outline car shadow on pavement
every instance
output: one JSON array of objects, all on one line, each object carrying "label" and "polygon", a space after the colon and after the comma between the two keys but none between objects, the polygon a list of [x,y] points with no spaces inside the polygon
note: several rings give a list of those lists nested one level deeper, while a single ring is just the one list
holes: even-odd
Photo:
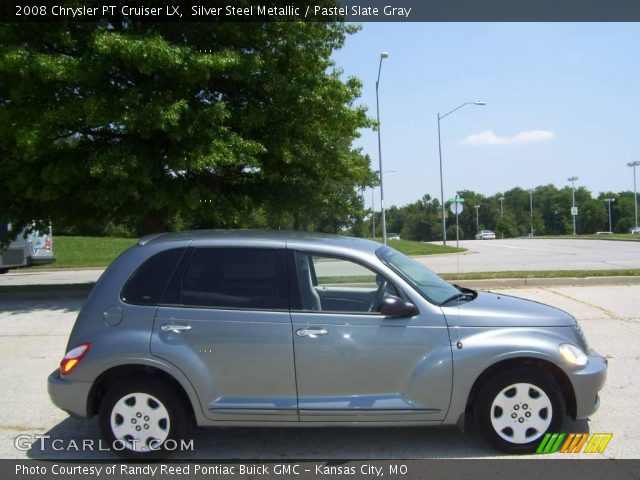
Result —
[{"label": "car shadow on pavement", "polygon": [[55,298],[41,299],[27,298],[23,299],[15,298],[17,299],[7,297],[5,293],[0,299],[0,313],[11,315],[29,314],[38,312],[73,313],[78,313],[82,305],[83,299],[75,298],[67,298],[53,299]]},{"label": "car shadow on pavement", "polygon": [[[175,450],[170,459],[200,460],[213,459],[251,460],[324,459],[402,459],[499,457],[504,455],[487,445],[477,430],[473,429],[464,434],[454,427],[429,428],[423,427],[307,428],[192,428],[186,444],[192,439],[193,448],[183,451]],[[109,445],[102,442],[96,418],[88,421],[68,417],[45,434],[45,441],[35,441],[27,452],[29,458],[43,460],[95,460],[118,459],[116,453],[108,450]],[[588,422],[566,419],[564,431],[579,433],[589,432]]]}]

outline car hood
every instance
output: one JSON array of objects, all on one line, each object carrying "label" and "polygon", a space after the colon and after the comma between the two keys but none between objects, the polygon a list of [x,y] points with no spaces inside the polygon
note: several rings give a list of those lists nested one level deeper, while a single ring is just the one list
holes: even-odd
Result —
[{"label": "car hood", "polygon": [[471,301],[454,303],[441,307],[449,326],[487,327],[491,326],[502,327],[541,327],[545,326],[554,327],[572,326],[576,324],[575,318],[569,314],[559,309],[540,303],[506,295],[482,292],[478,292],[477,297]]}]

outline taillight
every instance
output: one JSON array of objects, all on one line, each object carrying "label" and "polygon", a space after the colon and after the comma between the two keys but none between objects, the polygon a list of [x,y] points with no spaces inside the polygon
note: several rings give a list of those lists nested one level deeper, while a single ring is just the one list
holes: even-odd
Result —
[{"label": "taillight", "polygon": [[46,238],[45,236],[45,249],[48,251],[50,251],[52,246],[51,238],[47,236]]},{"label": "taillight", "polygon": [[60,364],[60,371],[62,375],[68,374],[77,366],[80,361],[87,353],[91,347],[91,343],[86,343],[78,346],[67,352]]}]

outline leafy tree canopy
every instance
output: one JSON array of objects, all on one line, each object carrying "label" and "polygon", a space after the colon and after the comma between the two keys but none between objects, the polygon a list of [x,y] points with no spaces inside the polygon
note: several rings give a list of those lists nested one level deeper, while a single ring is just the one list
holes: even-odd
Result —
[{"label": "leafy tree canopy", "polygon": [[206,227],[250,226],[312,228],[336,231],[362,212],[362,201],[355,191],[373,183],[368,157],[351,145],[359,129],[373,126],[363,107],[354,105],[362,86],[356,78],[343,79],[330,57],[356,29],[343,23],[297,22],[239,23],[143,23],[125,20],[111,23],[40,23],[4,24],[0,26],[0,151],[0,217],[21,226],[35,219],[67,225],[129,224],[144,232],[163,230],[170,222]]}]

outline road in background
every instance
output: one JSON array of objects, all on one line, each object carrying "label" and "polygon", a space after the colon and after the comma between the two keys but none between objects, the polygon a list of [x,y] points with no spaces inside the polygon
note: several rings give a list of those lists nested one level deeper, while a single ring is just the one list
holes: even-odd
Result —
[{"label": "road in background", "polygon": [[[100,437],[96,419],[85,421],[71,418],[50,403],[46,389],[46,376],[57,367],[65,349],[69,333],[83,299],[52,299],[41,300],[0,300],[0,376],[3,380],[2,407],[0,411],[0,458],[77,459],[116,458],[109,452],[53,451],[51,447],[40,450],[37,444],[28,451],[19,451],[13,446],[16,435],[46,434],[66,444],[71,440],[93,439],[97,443]],[[609,359],[609,377],[601,395],[601,408],[588,423],[568,421],[564,430],[575,432],[613,432],[613,438],[603,455],[581,455],[590,458],[640,458],[640,416],[636,415],[638,400],[640,396],[640,311],[638,304],[640,285],[627,286],[568,287],[507,290],[501,292],[544,302],[565,310],[579,319],[593,348]],[[464,435],[455,428],[376,428],[235,428],[199,429],[194,432],[195,451],[177,455],[173,458],[198,459],[302,459],[355,458],[362,459],[463,458],[498,457],[498,453],[486,445],[478,433],[474,431]]]},{"label": "road in background", "polygon": [[[465,253],[459,254],[439,255],[420,257],[419,261],[438,273],[454,273],[508,271],[573,270],[640,269],[640,241],[593,240],[585,239],[507,239],[505,240],[468,240],[460,242],[460,247],[468,249]],[[448,241],[448,245],[455,246],[455,241]],[[441,242],[431,242],[435,244],[441,244]]]}]

